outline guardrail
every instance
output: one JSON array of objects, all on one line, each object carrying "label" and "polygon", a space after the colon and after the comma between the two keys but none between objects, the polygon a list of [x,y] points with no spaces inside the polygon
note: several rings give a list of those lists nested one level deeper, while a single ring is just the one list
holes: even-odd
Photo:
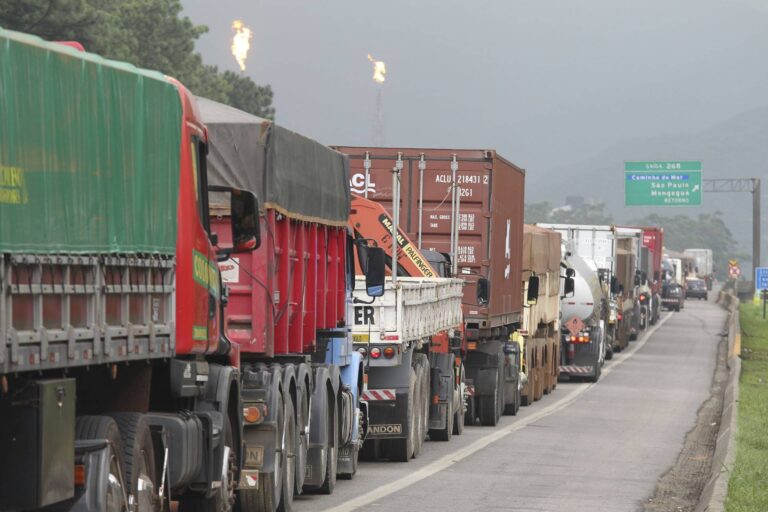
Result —
[{"label": "guardrail", "polygon": [[738,402],[739,390],[739,379],[741,368],[741,332],[739,318],[739,299],[732,287],[720,291],[717,302],[729,312],[723,335],[727,335],[728,347],[727,365],[729,370],[729,376],[724,395],[722,416],[711,468],[711,475],[701,494],[695,512],[721,512],[725,510],[725,502],[728,490],[728,482],[735,462]]}]

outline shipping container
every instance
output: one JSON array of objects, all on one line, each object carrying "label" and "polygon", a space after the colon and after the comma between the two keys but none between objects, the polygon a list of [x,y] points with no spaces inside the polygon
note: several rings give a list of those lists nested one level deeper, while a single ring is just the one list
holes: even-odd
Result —
[{"label": "shipping container", "polygon": [[[398,226],[417,244],[419,249],[444,253],[450,257],[454,273],[465,281],[463,303],[466,343],[465,364],[468,385],[474,396],[466,415],[467,423],[473,423],[477,417],[483,425],[495,425],[503,411],[513,414],[519,406],[519,356],[517,343],[510,343],[510,335],[520,328],[523,307],[521,280],[525,171],[491,150],[449,149],[383,148],[336,146],[337,150],[350,157],[350,191],[382,204],[393,217],[399,218]],[[393,209],[394,178],[399,180],[399,204]]]},{"label": "shipping container", "polygon": [[[417,248],[451,253],[452,203],[451,199],[452,165],[456,166],[460,200],[458,217],[459,237],[456,260],[459,275],[467,282],[464,290],[465,320],[468,326],[483,330],[505,326],[520,321],[522,309],[520,274],[523,224],[525,171],[491,150],[472,150],[350,147],[338,146],[338,150],[350,156],[350,186],[352,191],[383,204],[392,215],[392,171],[399,158],[402,163],[400,203],[400,226],[417,244]],[[490,281],[490,297],[487,304],[478,303],[476,282],[481,275]],[[366,165],[370,165],[366,184]]]}]

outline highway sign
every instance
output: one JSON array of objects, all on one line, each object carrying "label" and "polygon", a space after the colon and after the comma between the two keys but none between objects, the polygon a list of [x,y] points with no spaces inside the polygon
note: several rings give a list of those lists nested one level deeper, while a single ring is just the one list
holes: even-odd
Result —
[{"label": "highway sign", "polygon": [[625,185],[625,206],[700,206],[702,202],[702,174],[700,161],[628,161],[624,163]]},{"label": "highway sign", "polygon": [[755,270],[755,290],[764,290],[768,289],[768,267],[756,267]]}]

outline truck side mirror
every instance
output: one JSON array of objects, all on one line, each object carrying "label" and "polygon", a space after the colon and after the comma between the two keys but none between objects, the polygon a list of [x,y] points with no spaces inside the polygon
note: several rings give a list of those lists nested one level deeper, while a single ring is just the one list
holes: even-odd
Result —
[{"label": "truck side mirror", "polygon": [[528,280],[528,284],[526,300],[526,305],[531,306],[536,305],[538,301],[539,289],[539,277],[535,275],[531,275]]},{"label": "truck side mirror", "polygon": [[575,291],[575,279],[572,277],[566,277],[564,283],[564,295],[565,297],[569,297],[573,295]]},{"label": "truck side mirror", "polygon": [[642,282],[642,279],[641,274],[639,271],[635,273],[634,280],[634,286],[640,286]]},{"label": "truck side mirror", "polygon": [[383,248],[375,247],[368,247],[366,253],[366,263],[365,267],[366,285],[366,292],[371,297],[379,297],[384,294],[385,278],[385,252]]},{"label": "truck side mirror", "polygon": [[[258,198],[252,192],[245,190],[223,186],[210,186],[208,190],[216,195],[215,199],[209,199],[210,204],[216,203],[229,214],[232,246],[217,249],[217,259],[224,262],[232,253],[253,251],[260,247],[260,224]],[[220,240],[218,234],[211,234],[211,242],[217,247]],[[228,194],[229,200],[225,199]]]},{"label": "truck side mirror", "polygon": [[567,278],[573,278],[575,275],[575,270],[572,268],[567,268],[565,274]]},{"label": "truck side mirror", "polygon": [[480,277],[477,282],[477,303],[483,305],[488,304],[490,295],[489,282],[487,278]]},{"label": "truck side mirror", "polygon": [[615,295],[620,293],[620,286],[616,277],[612,276],[611,278],[610,287],[611,294]]},{"label": "truck side mirror", "polygon": [[256,197],[252,192],[235,189],[231,189],[230,201],[232,224],[232,235],[234,252],[252,251],[260,247],[260,227],[258,207],[258,201]]}]

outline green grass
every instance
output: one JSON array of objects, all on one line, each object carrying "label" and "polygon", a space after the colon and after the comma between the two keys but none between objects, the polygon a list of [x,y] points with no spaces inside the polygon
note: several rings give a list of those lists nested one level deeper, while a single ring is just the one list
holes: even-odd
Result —
[{"label": "green grass", "polygon": [[762,320],[762,307],[751,304],[742,304],[740,308],[740,319],[742,330],[742,367],[738,408],[738,430],[736,442],[736,462],[729,481],[726,509],[729,512],[757,512],[768,511],[768,319]]}]

